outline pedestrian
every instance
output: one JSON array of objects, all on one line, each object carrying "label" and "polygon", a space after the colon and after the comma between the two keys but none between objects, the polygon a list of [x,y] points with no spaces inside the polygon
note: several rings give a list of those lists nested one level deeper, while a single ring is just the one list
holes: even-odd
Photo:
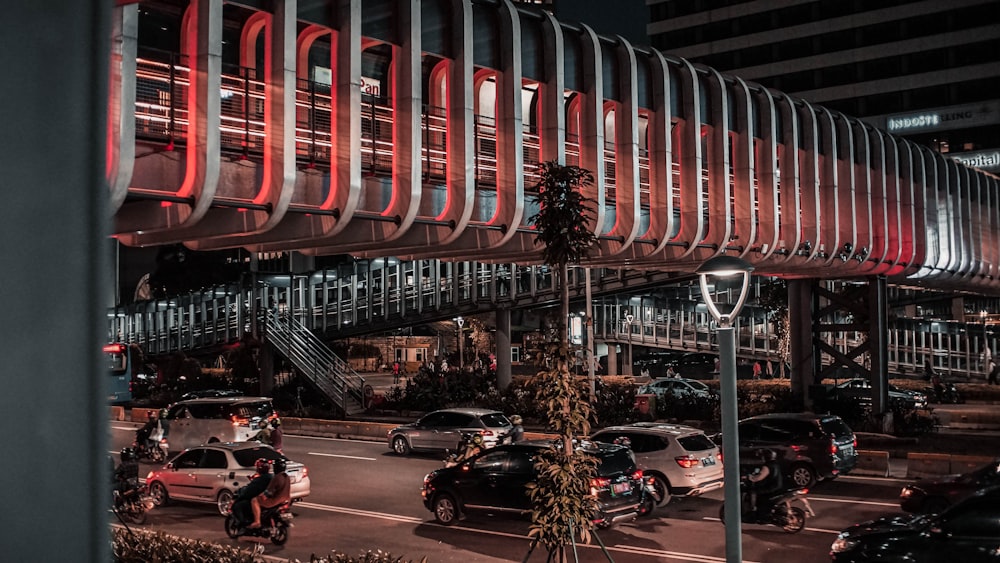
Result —
[{"label": "pedestrian", "polygon": [[669,365],[667,368],[666,375],[667,378],[679,378],[679,374],[675,371],[673,365]]},{"label": "pedestrian", "polygon": [[759,361],[755,361],[753,365],[753,379],[758,381],[761,377],[762,368]]},{"label": "pedestrian", "polygon": [[271,429],[269,437],[270,444],[274,449],[280,453],[282,453],[283,443],[283,433],[281,429],[281,423],[279,418],[276,418],[271,421]]},{"label": "pedestrian", "polygon": [[988,375],[988,379],[987,383],[990,385],[998,384],[998,375],[1000,375],[1000,366],[995,362],[991,361],[991,365],[990,370]]},{"label": "pedestrian", "polygon": [[398,384],[400,380],[400,363],[397,359],[393,364],[392,368],[394,379],[394,384]]}]

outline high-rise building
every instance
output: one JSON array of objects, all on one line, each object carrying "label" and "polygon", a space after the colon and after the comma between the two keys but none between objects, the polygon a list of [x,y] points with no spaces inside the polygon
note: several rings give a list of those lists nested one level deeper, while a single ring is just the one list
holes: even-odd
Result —
[{"label": "high-rise building", "polygon": [[647,0],[649,11],[648,32],[652,47],[864,120],[881,129],[946,153],[973,167],[1000,175],[1000,0],[793,0]]}]

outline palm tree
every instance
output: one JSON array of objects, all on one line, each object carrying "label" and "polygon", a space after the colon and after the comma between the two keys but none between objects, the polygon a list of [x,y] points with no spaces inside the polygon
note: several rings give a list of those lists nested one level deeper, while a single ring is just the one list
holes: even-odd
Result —
[{"label": "palm tree", "polygon": [[529,535],[549,549],[549,561],[566,561],[566,546],[578,534],[582,543],[589,543],[592,529],[591,521],[597,509],[597,500],[590,492],[590,484],[596,473],[596,459],[573,448],[574,436],[589,433],[591,406],[581,392],[570,370],[570,350],[567,326],[569,310],[568,266],[585,259],[597,238],[590,228],[591,201],[581,191],[593,183],[593,173],[575,166],[566,166],[553,161],[540,164],[540,179],[537,185],[539,211],[528,220],[538,230],[534,241],[543,245],[542,259],[555,273],[560,295],[561,307],[545,351],[546,368],[537,374],[539,391],[536,397],[546,408],[550,427],[560,435],[560,446],[543,451],[536,464],[539,477],[528,489],[533,503],[532,523]]}]

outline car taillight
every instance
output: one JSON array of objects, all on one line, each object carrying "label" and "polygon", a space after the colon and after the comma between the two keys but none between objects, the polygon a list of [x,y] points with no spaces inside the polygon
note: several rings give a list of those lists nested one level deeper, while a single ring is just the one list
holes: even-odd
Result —
[{"label": "car taillight", "polygon": [[699,464],[699,460],[690,454],[685,456],[681,456],[675,457],[676,463],[680,466],[687,469],[695,467]]},{"label": "car taillight", "polygon": [[300,473],[302,479],[303,478],[308,477],[308,470],[306,466],[302,466]]},{"label": "car taillight", "polygon": [[234,415],[230,417],[233,426],[250,426],[250,419]]},{"label": "car taillight", "polygon": [[723,456],[721,452],[717,452],[716,456],[718,463],[722,464],[723,460]]},{"label": "car taillight", "polygon": [[494,432],[491,430],[485,430],[480,433],[485,437],[488,436],[494,436]]},{"label": "car taillight", "polygon": [[643,471],[640,469],[638,469],[631,474],[631,479],[641,481],[643,477]]},{"label": "car taillight", "polygon": [[836,455],[837,454],[839,449],[836,443],[832,442],[831,441],[830,449],[830,453],[834,455]]}]

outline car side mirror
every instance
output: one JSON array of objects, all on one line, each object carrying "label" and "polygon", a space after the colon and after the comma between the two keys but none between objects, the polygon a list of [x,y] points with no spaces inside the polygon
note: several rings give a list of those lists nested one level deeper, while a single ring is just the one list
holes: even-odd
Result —
[{"label": "car side mirror", "polygon": [[176,469],[173,462],[169,462],[166,464],[166,468],[170,470],[176,470]]}]

